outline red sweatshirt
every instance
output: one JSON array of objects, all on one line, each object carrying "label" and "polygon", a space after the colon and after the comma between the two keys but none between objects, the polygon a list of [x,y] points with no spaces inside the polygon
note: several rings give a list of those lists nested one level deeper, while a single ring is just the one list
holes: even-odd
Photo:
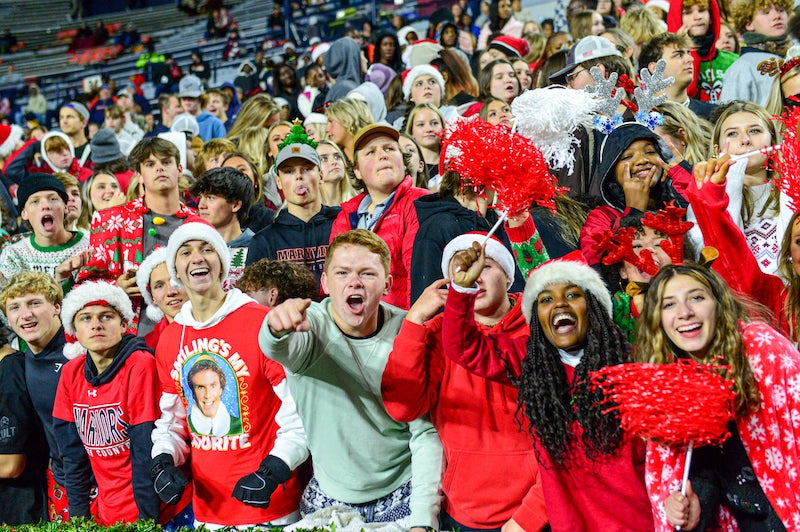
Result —
[{"label": "red sweatshirt", "polygon": [[726,210],[729,202],[725,183],[717,185],[709,182],[704,184],[701,190],[697,188],[696,183],[692,179],[687,195],[702,233],[705,245],[715,247],[719,252],[719,256],[712,266],[732,289],[756,300],[771,310],[776,320],[776,327],[785,335],[789,334],[788,323],[784,311],[786,292],[783,281],[777,276],[764,273],[760,268],[750,248],[744,235]]},{"label": "red sweatshirt", "polygon": [[[553,532],[594,532],[603,530],[626,531],[653,531],[654,525],[644,481],[645,445],[643,440],[626,436],[615,455],[590,460],[579,446],[572,450],[564,467],[555,465],[543,449],[539,448],[540,470],[547,512]],[[446,301],[442,325],[443,353],[451,360],[477,374],[503,382],[510,382],[509,370],[513,376],[520,376],[528,335],[485,335],[475,324],[472,314],[475,295],[458,292],[451,288]],[[568,379],[572,379],[572,368],[565,366]],[[578,441],[580,428],[576,422],[573,426]]]},{"label": "red sweatshirt", "polygon": [[[513,386],[484,379],[451,362],[442,354],[441,313],[423,326],[404,320],[383,374],[382,393],[384,404],[389,414],[398,421],[409,422],[429,413],[445,451],[446,465],[443,477],[444,509],[453,519],[470,528],[501,528],[511,517],[526,531],[541,531],[547,523],[538,465],[529,434],[527,420],[521,430],[516,418],[517,392]],[[493,328],[476,325],[483,334],[528,336],[528,328],[520,309],[520,294],[509,294],[515,303],[511,311]]]}]

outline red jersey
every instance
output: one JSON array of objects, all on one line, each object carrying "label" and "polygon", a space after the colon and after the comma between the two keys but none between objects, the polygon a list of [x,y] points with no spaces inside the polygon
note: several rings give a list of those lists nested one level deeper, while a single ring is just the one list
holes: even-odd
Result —
[{"label": "red jersey", "polygon": [[143,423],[156,421],[160,415],[158,404],[159,393],[155,359],[149,352],[139,350],[132,352],[112,380],[94,388],[85,377],[86,356],[74,359],[63,366],[53,409],[53,417],[74,423],[88,456],[98,487],[98,523],[107,526],[119,521],[136,522],[139,516],[132,483],[131,442],[128,433],[129,427]]}]

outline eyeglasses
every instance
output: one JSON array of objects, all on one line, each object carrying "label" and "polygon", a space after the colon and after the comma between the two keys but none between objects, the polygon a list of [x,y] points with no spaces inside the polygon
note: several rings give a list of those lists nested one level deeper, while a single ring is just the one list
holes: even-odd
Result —
[{"label": "eyeglasses", "polygon": [[576,70],[566,76],[566,81],[568,86],[571,88],[575,80],[582,72],[586,72],[588,70],[584,68],[580,69]]}]

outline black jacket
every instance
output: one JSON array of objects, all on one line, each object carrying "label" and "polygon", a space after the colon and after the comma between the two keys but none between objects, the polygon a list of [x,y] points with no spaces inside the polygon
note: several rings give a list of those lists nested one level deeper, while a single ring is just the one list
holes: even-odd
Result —
[{"label": "black jacket", "polygon": [[321,277],[330,237],[333,222],[341,210],[339,207],[323,206],[321,210],[306,223],[284,209],[280,211],[271,225],[260,231],[251,240],[246,261],[247,266],[263,258],[293,262],[305,265],[316,276],[318,283]]},{"label": "black jacket", "polygon": [[[489,231],[498,218],[494,211],[489,211],[486,218],[463,206],[453,197],[442,198],[437,193],[420,197],[414,202],[419,222],[419,227],[412,250],[411,271],[411,305],[434,280],[442,279],[441,261],[444,248],[454,237],[473,231]],[[524,288],[524,280],[520,272],[516,269],[515,280],[509,292],[521,292]],[[513,251],[502,226],[495,234],[506,246],[513,255]]]}]

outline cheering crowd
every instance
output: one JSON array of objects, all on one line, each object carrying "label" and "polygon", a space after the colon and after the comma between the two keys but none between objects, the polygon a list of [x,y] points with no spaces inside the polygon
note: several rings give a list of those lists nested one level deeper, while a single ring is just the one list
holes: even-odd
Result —
[{"label": "cheering crowd", "polygon": [[[314,46],[306,57],[285,46],[286,59],[270,71],[259,58],[244,63],[235,82],[210,88],[208,78],[189,73],[158,97],[159,123],[144,115],[137,86],[114,92],[107,84],[59,107],[59,130],[0,124],[0,206],[5,242],[0,253],[0,304],[5,324],[0,364],[0,522],[11,525],[85,517],[105,526],[151,518],[165,526],[329,528],[383,530],[538,531],[799,530],[800,380],[797,316],[800,309],[800,86],[800,21],[788,0],[650,0],[647,4],[572,0],[542,24],[526,20],[517,2],[494,0],[477,7],[461,1],[425,35],[397,20],[398,32],[354,34]],[[645,361],[659,367],[692,361],[725,381],[724,431],[694,450],[689,440],[662,441],[632,429],[596,377],[602,369]]]}]

